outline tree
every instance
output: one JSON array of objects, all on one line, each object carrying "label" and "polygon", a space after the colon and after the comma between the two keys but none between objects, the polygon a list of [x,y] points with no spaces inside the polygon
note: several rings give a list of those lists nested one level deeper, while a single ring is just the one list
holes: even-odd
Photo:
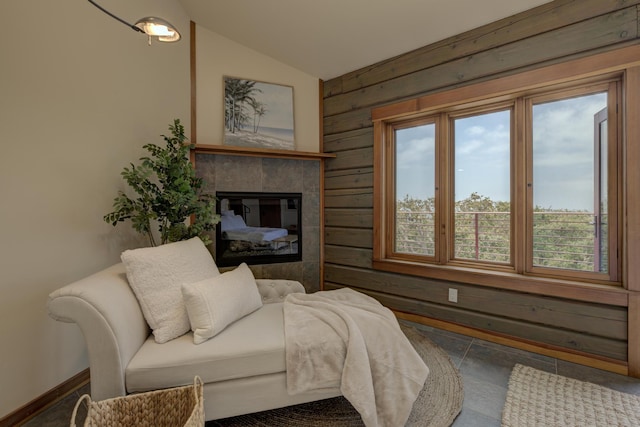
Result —
[{"label": "tree", "polygon": [[261,118],[265,115],[267,111],[266,106],[262,103],[254,99],[249,100],[249,104],[254,112],[253,117],[253,132],[257,134],[260,124]]},{"label": "tree", "polygon": [[404,199],[398,201],[396,207],[396,214],[397,218],[396,229],[396,251],[404,253],[427,255],[433,255],[435,248],[434,232],[435,220],[435,198],[419,199],[405,195]]},{"label": "tree", "polygon": [[[189,150],[194,147],[185,143],[184,128],[177,118],[169,128],[172,134],[171,138],[162,134],[166,144],[164,148],[151,143],[142,146],[152,155],[140,158],[141,163],[138,167],[132,163],[123,169],[121,175],[138,197],[132,198],[120,191],[113,203],[114,211],[104,216],[104,220],[114,226],[126,220],[131,220],[133,228],[138,232],[147,236],[152,247],[156,245],[152,230],[152,224],[157,222],[162,244],[183,240],[198,236],[206,244],[210,244],[211,240],[206,232],[212,230],[219,221],[219,215],[215,214],[215,196],[202,192],[203,180],[195,176],[195,170],[189,159]],[[193,219],[189,225],[185,224],[189,218]]]},{"label": "tree", "polygon": [[[533,239],[532,243],[533,264],[537,266],[584,271],[595,271],[594,257],[599,257],[599,270],[605,272],[608,268],[608,255],[605,249],[600,253],[594,246],[594,235],[593,214],[585,211],[547,208],[535,205],[533,215]],[[510,261],[511,235],[510,203],[506,201],[496,201],[474,192],[466,198],[455,203],[454,210],[455,216],[454,257],[461,259],[506,263]],[[407,195],[396,203],[395,247],[398,252],[410,254],[433,255],[435,248],[434,198],[420,199],[412,198]]]},{"label": "tree", "polygon": [[503,201],[492,201],[489,197],[480,195],[474,191],[470,196],[465,199],[456,202],[455,207],[456,212],[510,212],[510,203]]},{"label": "tree", "polygon": [[228,130],[233,133],[244,126],[248,122],[249,118],[245,110],[245,104],[255,102],[254,93],[261,92],[260,89],[254,87],[257,82],[253,81],[236,79],[225,79],[225,125]]}]

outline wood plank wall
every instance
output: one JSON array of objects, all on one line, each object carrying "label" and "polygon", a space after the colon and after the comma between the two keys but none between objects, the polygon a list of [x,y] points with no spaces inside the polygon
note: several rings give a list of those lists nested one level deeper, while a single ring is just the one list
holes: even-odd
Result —
[{"label": "wood plank wall", "polygon": [[[542,6],[325,82],[323,86],[323,126],[324,152],[336,153],[336,158],[325,161],[325,237],[324,288],[331,289],[348,286],[369,294],[396,310],[540,344],[622,363],[627,362],[627,308],[525,294],[472,285],[433,280],[372,270],[373,200],[373,132],[370,108],[424,95],[638,43],[638,1],[610,0],[557,0]],[[450,286],[458,288],[460,304],[453,304],[446,301]]]}]

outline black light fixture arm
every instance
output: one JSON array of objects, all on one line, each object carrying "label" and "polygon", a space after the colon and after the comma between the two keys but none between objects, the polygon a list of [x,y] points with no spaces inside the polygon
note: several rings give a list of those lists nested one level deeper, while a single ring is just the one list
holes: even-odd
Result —
[{"label": "black light fixture arm", "polygon": [[110,16],[116,20],[120,22],[134,30],[138,32],[145,33],[143,30],[136,26],[129,23],[108,11],[96,3],[92,0],[88,0],[89,2],[106,14]]}]

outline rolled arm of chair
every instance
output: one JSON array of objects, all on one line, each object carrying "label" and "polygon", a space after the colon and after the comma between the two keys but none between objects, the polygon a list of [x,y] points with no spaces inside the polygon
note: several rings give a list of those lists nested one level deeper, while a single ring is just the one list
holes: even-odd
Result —
[{"label": "rolled arm of chair", "polygon": [[150,332],[137,300],[128,284],[123,264],[117,264],[102,271],[58,289],[50,294],[47,305],[50,317],[63,322],[74,322],[80,327],[87,345],[90,366],[91,384],[91,392],[93,400],[99,400],[126,395],[125,370],[130,360],[147,338]]},{"label": "rolled arm of chair", "polygon": [[286,296],[291,293],[306,293],[304,286],[299,281],[280,279],[255,279],[260,293],[262,295],[263,303],[267,303],[282,302]]}]

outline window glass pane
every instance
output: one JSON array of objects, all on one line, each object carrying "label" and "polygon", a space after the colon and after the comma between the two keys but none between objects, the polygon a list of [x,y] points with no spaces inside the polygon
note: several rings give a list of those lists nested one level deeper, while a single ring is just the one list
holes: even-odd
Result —
[{"label": "window glass pane", "polygon": [[510,151],[511,132],[510,131],[511,116],[510,110],[454,119],[454,182],[455,190],[454,257],[458,259],[509,263],[511,258]]},{"label": "window glass pane", "polygon": [[433,123],[413,127],[395,130],[395,157],[396,161],[395,174],[395,192],[396,196],[395,209],[395,244],[394,251],[399,253],[434,256],[435,251],[435,125]]},{"label": "window glass pane", "polygon": [[599,93],[533,105],[533,137],[533,265],[560,269],[607,272],[608,257],[606,239],[606,207],[607,149],[606,130],[603,135],[601,130],[606,128],[607,93]]}]

